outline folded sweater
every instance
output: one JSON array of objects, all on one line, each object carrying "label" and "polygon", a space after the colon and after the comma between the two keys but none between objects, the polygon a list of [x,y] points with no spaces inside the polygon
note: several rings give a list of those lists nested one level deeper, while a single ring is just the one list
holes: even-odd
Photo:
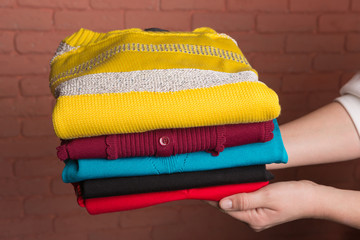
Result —
[{"label": "folded sweater", "polygon": [[114,196],[122,195],[143,193],[165,191],[169,191],[194,188],[232,184],[255,182],[263,182],[273,179],[273,175],[265,169],[265,165],[255,165],[251,166],[205,171],[179,173],[144,176],[130,177],[109,178],[88,180],[79,183],[82,191],[82,195],[84,199],[90,198]]},{"label": "folded sweater", "polygon": [[164,129],[139,133],[111,135],[83,138],[65,141],[57,149],[57,154],[60,160],[70,159],[99,158],[114,159],[127,157],[146,156],[159,156],[164,157],[179,154],[201,151],[208,151],[213,153],[213,155],[217,155],[226,147],[232,147],[257,142],[265,142],[273,139],[273,134],[274,124],[272,120],[267,122],[243,124],[226,125],[179,129]]},{"label": "folded sweater", "polygon": [[85,207],[90,214],[98,214],[137,209],[172,201],[188,199],[207,200],[218,201],[227,196],[239,193],[255,191],[265,186],[270,182],[258,182],[256,183],[250,183],[226,185],[209,187],[179,190],[173,191],[157,192],[125,195],[119,196],[97,198],[83,199],[79,185],[74,185],[78,196],[78,204],[83,207]]},{"label": "folded sweater", "polygon": [[253,165],[267,164],[272,163],[287,163],[287,154],[283,144],[278,124],[274,119],[274,136],[272,140],[264,143],[255,143],[227,148],[218,156],[213,156],[209,153],[205,152],[196,152],[183,154],[167,157],[141,157],[123,158],[114,160],[100,159],[90,159],[68,160],[65,161],[66,164],[62,174],[63,181],[67,183],[70,182],[79,182],[85,180],[92,179],[118,177],[137,176],[149,175],[168,174],[180,172],[202,171]]},{"label": "folded sweater", "polygon": [[220,34],[209,28],[200,28],[190,32],[148,32],[138,29],[132,29],[102,33],[98,33],[83,29],[65,39],[60,45],[57,52],[51,62],[50,85],[52,92],[57,99],[53,112],[53,124],[57,136],[62,139],[69,139],[105,135],[144,132],[159,129],[182,128],[267,121],[275,118],[281,113],[277,95],[263,83],[258,81],[256,72],[247,61],[234,40],[224,34]]}]

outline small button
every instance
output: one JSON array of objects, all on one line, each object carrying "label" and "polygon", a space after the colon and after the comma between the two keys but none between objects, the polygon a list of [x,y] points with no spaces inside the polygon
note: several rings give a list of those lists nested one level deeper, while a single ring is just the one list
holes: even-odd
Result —
[{"label": "small button", "polygon": [[168,137],[164,136],[165,137],[161,137],[159,140],[160,144],[163,146],[165,146],[169,144],[170,143],[170,139]]}]

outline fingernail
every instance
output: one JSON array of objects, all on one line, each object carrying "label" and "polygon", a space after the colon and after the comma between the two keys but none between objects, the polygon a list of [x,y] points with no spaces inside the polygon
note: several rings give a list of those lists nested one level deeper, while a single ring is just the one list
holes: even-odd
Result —
[{"label": "fingernail", "polygon": [[232,201],[228,199],[221,201],[221,204],[220,205],[222,209],[231,209],[232,207]]}]

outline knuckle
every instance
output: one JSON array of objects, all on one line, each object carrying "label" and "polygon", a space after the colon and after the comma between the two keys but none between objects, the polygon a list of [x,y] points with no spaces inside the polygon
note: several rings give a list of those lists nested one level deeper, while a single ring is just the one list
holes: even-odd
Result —
[{"label": "knuckle", "polygon": [[243,195],[240,195],[236,198],[234,202],[235,204],[234,208],[238,209],[239,210],[245,210],[249,209],[250,205],[250,202],[248,196],[245,194],[241,194]]},{"label": "knuckle", "polygon": [[263,214],[263,212],[257,210],[253,210],[255,211],[252,211],[248,222],[250,227],[256,232],[261,231],[269,227],[270,223],[271,223],[267,217],[267,216]]}]

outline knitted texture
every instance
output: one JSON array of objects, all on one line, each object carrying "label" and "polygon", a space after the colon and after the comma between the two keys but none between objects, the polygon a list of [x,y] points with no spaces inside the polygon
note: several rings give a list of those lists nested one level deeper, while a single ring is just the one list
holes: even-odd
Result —
[{"label": "knitted texture", "polygon": [[223,152],[217,156],[213,156],[209,153],[202,151],[182,154],[178,154],[174,156],[166,157],[142,157],[122,158],[114,160],[100,159],[91,159],[65,160],[66,165],[63,171],[62,176],[64,183],[75,182],[79,182],[84,180],[104,178],[137,176],[152,175],[169,174],[183,172],[202,171],[262,164],[279,163],[286,163],[288,158],[280,133],[280,129],[275,119],[274,122],[273,140],[262,143],[255,143],[225,148]]},{"label": "knitted texture", "polygon": [[234,40],[224,34],[220,34],[209,28],[200,28],[190,32],[148,32],[138,29],[119,30],[106,33],[98,33],[83,29],[65,39],[61,44],[51,62],[50,87],[57,100],[53,113],[53,124],[57,136],[62,139],[70,139],[82,137],[143,132],[159,129],[180,128],[268,121],[277,117],[281,113],[276,93],[258,80],[255,70],[249,64]]},{"label": "knitted texture", "polygon": [[219,85],[249,81],[253,82],[258,80],[257,75],[251,71],[247,71],[236,73],[227,73],[208,70],[192,69],[160,69],[156,70],[147,70],[116,73],[117,72],[95,74],[87,75],[71,79],[61,84],[55,89],[55,97],[71,95],[93,94],[116,93],[120,93],[136,91],[137,92],[145,91],[154,92],[162,92],[177,91],[189,89],[210,87]]},{"label": "knitted texture", "polygon": [[267,185],[270,182],[255,182],[251,183],[235,184],[188,189],[169,191],[125,195],[119,196],[84,199],[81,194],[80,185],[75,185],[74,187],[78,197],[77,201],[81,207],[85,207],[90,214],[98,214],[114,212],[137,209],[172,201],[188,199],[219,201],[224,197],[239,193],[255,191]]},{"label": "knitted texture", "polygon": [[200,28],[190,32],[148,32],[138,29],[131,29],[114,31],[107,33],[98,33],[88,30],[82,29],[65,39],[59,48],[51,63],[50,83],[52,91],[61,83],[73,78],[90,74],[109,72],[127,72],[139,70],[167,69],[182,68],[192,68],[233,73],[252,69],[240,50],[232,39],[226,35],[217,33],[213,30],[208,28]]},{"label": "knitted texture", "polygon": [[103,197],[153,192],[178,190],[185,189],[234,184],[267,181],[273,179],[273,175],[265,169],[265,165],[255,165],[236,168],[231,168],[208,171],[189,172],[170,174],[165,174],[149,176],[127,177],[111,178],[87,180],[80,183],[84,199],[89,198]]},{"label": "knitted texture", "polygon": [[[207,151],[217,155],[227,147],[231,147],[258,142],[265,142],[273,139],[273,133],[274,125],[273,121],[266,121],[268,122],[241,124],[213,126],[190,128],[168,129],[163,129],[139,133],[110,135],[76,139],[63,141],[61,146],[57,147],[57,154],[60,160],[72,159],[99,158],[114,159],[127,157],[146,156],[155,156],[164,157],[179,154],[200,151]],[[163,138],[168,140],[166,143],[161,142]]]}]

